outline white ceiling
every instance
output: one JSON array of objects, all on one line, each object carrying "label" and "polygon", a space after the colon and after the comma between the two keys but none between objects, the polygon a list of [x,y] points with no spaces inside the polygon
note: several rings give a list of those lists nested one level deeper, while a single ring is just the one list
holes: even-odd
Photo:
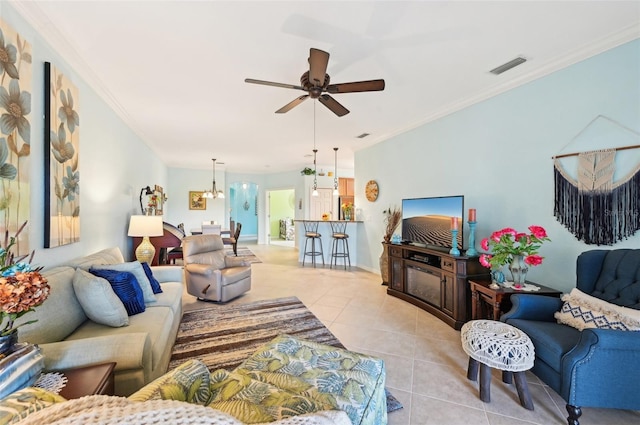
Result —
[{"label": "white ceiling", "polygon": [[[229,172],[266,173],[299,169],[312,164],[314,103],[316,107],[316,139],[319,166],[333,166],[333,146],[339,147],[339,168],[353,166],[353,152],[640,36],[640,2],[636,1],[419,1],[294,1],[55,1],[17,1],[12,3],[81,77],[87,81],[170,167],[211,169],[211,157],[221,161]],[[244,83],[245,77],[298,85],[301,74],[307,70],[310,46],[330,52],[328,71],[332,84],[381,78],[387,82],[383,92],[337,94],[333,97],[352,112],[340,118],[310,98],[286,114],[273,113],[304,92]],[[529,61],[497,77],[487,71],[520,55]],[[364,132],[372,134],[363,140],[354,137]]]}]

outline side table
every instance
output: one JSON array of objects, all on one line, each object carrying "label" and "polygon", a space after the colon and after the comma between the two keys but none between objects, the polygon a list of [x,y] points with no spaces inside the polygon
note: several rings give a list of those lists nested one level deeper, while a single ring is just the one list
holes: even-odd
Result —
[{"label": "side table", "polygon": [[469,281],[471,292],[472,315],[471,320],[486,319],[499,320],[500,316],[510,310],[511,306],[510,298],[511,294],[518,293],[547,296],[560,297],[563,292],[533,282],[527,281],[526,283],[540,287],[539,291],[526,291],[503,287],[496,289],[490,288],[491,280],[481,280],[471,279]]},{"label": "side table", "polygon": [[84,367],[61,370],[55,371],[64,374],[68,381],[65,387],[60,391],[60,395],[66,399],[74,399],[89,395],[114,395],[114,369],[117,363],[111,362],[112,363],[97,364]]}]

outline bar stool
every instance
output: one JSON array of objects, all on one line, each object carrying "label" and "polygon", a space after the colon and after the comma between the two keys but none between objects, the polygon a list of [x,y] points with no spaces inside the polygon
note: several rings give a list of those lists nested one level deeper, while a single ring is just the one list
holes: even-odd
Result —
[{"label": "bar stool", "polygon": [[[303,221],[305,233],[305,243],[303,261],[303,266],[304,268],[306,256],[311,256],[314,269],[316,266],[316,262],[315,257],[319,255],[322,259],[323,266],[325,265],[324,260],[323,248],[322,246],[321,235],[318,231],[318,227],[319,223],[316,221]],[[312,246],[311,251],[307,251],[307,244],[311,239]],[[319,244],[319,251],[316,250],[316,240]]]},{"label": "bar stool", "polygon": [[351,268],[348,241],[349,236],[346,232],[346,228],[348,221],[339,221],[333,222],[332,220],[331,224],[333,241],[332,242],[332,248],[330,269],[334,262],[337,268],[337,258],[343,258],[343,262],[345,270],[347,269],[347,260]]}]

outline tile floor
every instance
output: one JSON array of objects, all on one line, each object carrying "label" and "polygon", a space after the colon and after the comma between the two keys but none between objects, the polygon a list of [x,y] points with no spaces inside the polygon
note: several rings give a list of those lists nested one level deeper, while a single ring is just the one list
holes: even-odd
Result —
[{"label": "tile floor", "polygon": [[[431,315],[401,300],[387,295],[378,275],[354,267],[349,270],[323,268],[301,267],[297,262],[297,249],[285,246],[241,244],[248,246],[263,262],[252,266],[252,291],[231,302],[240,303],[295,295],[306,304],[341,341],[349,349],[378,356],[385,360],[387,368],[387,386],[405,407],[389,415],[389,425],[516,425],[524,424],[557,425],[566,424],[564,402],[556,393],[529,373],[527,378],[536,410],[530,411],[520,406],[515,388],[502,383],[498,373],[494,371],[491,389],[492,402],[484,403],[479,399],[477,383],[466,380],[467,355],[461,349],[459,333]],[[640,411],[584,408],[580,425],[640,425]],[[184,300],[185,310],[201,308],[204,303],[187,294]]]}]

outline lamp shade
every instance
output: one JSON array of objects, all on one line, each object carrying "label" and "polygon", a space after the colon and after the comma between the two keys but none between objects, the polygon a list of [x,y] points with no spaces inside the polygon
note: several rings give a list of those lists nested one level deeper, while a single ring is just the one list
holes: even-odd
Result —
[{"label": "lamp shade", "polygon": [[131,215],[128,231],[128,236],[137,237],[142,237],[146,236],[153,237],[163,235],[163,225],[162,216]]}]

